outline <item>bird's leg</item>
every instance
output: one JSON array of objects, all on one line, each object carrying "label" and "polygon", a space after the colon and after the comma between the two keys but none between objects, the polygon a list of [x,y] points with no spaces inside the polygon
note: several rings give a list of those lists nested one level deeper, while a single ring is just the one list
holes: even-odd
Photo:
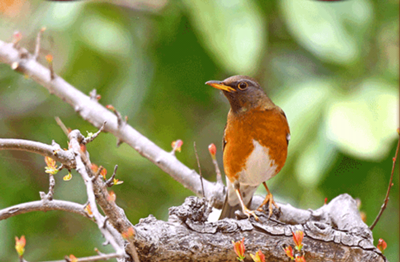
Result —
[{"label": "bird's leg", "polygon": [[257,210],[260,211],[262,211],[262,207],[267,203],[269,203],[269,218],[271,217],[273,210],[272,204],[273,205],[277,208],[279,208],[278,206],[273,199],[273,196],[268,188],[266,183],[264,181],[263,184],[267,191],[267,194],[263,202],[259,207]]},{"label": "bird's leg", "polygon": [[241,193],[239,188],[235,188],[235,192],[237,193],[239,200],[241,204],[243,213],[247,215],[250,219],[250,216],[253,216],[257,222],[259,220],[257,216],[253,210],[249,210],[244,203]]}]

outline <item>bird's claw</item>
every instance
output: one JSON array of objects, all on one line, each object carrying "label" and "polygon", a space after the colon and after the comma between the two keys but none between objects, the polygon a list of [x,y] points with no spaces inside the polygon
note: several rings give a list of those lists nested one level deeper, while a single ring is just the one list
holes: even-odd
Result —
[{"label": "bird's claw", "polygon": [[259,221],[259,219],[257,215],[256,215],[254,210],[250,210],[246,208],[247,209],[243,210],[243,213],[248,216],[249,219],[251,215],[252,216],[253,216],[256,221]]},{"label": "bird's claw", "polygon": [[276,203],[273,199],[273,198],[272,194],[267,194],[267,195],[264,200],[262,204],[258,207],[257,211],[265,212],[262,208],[264,205],[268,203],[268,208],[269,212],[268,219],[270,218],[273,212],[273,206],[274,206],[278,209],[279,209],[278,205]]}]

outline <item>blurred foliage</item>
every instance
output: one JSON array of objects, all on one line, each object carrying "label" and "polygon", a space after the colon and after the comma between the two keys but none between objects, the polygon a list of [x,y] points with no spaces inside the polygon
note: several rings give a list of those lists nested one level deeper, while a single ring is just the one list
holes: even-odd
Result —
[{"label": "blurred foliage", "polygon": [[[197,168],[192,144],[196,141],[205,178],[215,181],[215,173],[206,147],[213,142],[221,149],[221,139],[229,105],[225,98],[216,90],[204,85],[206,80],[223,79],[234,74],[246,74],[257,78],[275,103],[282,107],[288,117],[292,133],[287,163],[279,175],[268,182],[277,200],[303,208],[317,208],[323,204],[325,196],[330,200],[340,194],[347,193],[360,200],[370,226],[378,212],[386,192],[397,138],[399,92],[398,85],[399,1],[358,0],[335,2],[300,1],[228,0],[202,1],[189,0],[173,1],[162,0],[74,2],[4,1],[0,5],[0,40],[11,41],[13,32],[19,30],[23,35],[21,45],[33,52],[36,34],[42,26],[48,27],[43,36],[40,61],[46,63],[44,56],[50,53],[54,56],[55,72],[87,95],[94,87],[102,97],[100,103],[113,105],[124,115],[128,115],[130,124],[165,150],[171,150],[171,141],[178,139],[184,140],[182,151],[176,156],[190,168]],[[88,148],[93,162],[106,167],[111,172],[115,164],[119,165],[117,178],[126,182],[114,188],[118,202],[134,224],[151,213],[160,219],[167,219],[168,207],[181,204],[191,193],[125,144],[117,148],[115,138],[109,134],[101,134]],[[95,128],[80,118],[71,107],[30,79],[12,71],[8,65],[0,64],[0,137],[29,139],[49,143],[54,140],[67,148],[67,139],[54,120],[58,115],[68,127],[93,132]],[[92,255],[94,247],[110,250],[101,246],[102,238],[94,223],[73,214],[53,211],[46,213],[37,212],[18,216],[0,222],[0,261],[15,260],[14,236],[26,235],[26,259],[31,260],[59,259],[71,253],[78,257]],[[43,158],[32,154],[0,151],[0,208],[39,199],[39,191],[48,191],[48,179]],[[399,180],[396,174],[388,207],[374,231],[375,243],[381,237],[389,244],[386,253],[390,261],[396,261],[399,255]],[[75,172],[70,182],[62,182],[63,171],[57,175],[55,198],[85,203],[86,197],[81,178]],[[218,161],[222,164],[222,152],[217,151]]]}]

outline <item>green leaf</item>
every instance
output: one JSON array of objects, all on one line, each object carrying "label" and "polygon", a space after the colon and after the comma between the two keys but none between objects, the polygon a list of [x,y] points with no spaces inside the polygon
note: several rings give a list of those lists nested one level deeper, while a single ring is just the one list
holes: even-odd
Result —
[{"label": "green leaf", "polygon": [[335,157],[336,159],[337,151],[335,145],[327,139],[325,125],[321,125],[323,126],[319,128],[317,136],[313,139],[308,140],[308,144],[304,146],[304,150],[299,156],[298,162],[295,166],[295,174],[301,185],[305,187],[310,189],[318,186],[321,181],[329,168],[333,164]]},{"label": "green leaf", "polygon": [[52,2],[43,2],[42,5],[49,9],[41,12],[37,12],[38,19],[42,19],[41,24],[49,29],[62,31],[63,30],[67,30],[74,24],[81,14],[81,10],[82,11],[85,4],[82,0],[82,2],[76,2],[72,3],[70,2],[66,3]]},{"label": "green leaf", "polygon": [[101,53],[105,53],[111,55],[119,55],[123,57],[129,56],[131,51],[131,38],[129,35],[129,33],[120,23],[111,21],[100,15],[93,15],[87,15],[81,25],[80,32],[82,39],[92,48],[96,50]]},{"label": "green leaf", "polygon": [[360,87],[353,93],[344,97],[339,94],[329,108],[327,113],[328,137],[344,152],[363,159],[380,160],[386,157],[391,148],[393,139],[397,136],[396,130],[398,123],[399,114],[398,109],[398,90],[394,87],[380,80],[372,79],[368,79],[362,83]]},{"label": "green leaf", "polygon": [[211,1],[183,0],[195,29],[200,36],[200,39],[210,53],[215,62],[227,71],[233,74],[254,74],[259,66],[266,45],[267,35],[266,21],[256,6],[252,1],[240,0],[215,0]]},{"label": "green leaf", "polygon": [[299,149],[303,150],[303,147],[311,141],[312,135],[316,133],[319,127],[320,117],[323,111],[330,99],[332,92],[332,87],[330,82],[322,79],[312,79],[312,80],[289,87],[284,87],[285,92],[278,93],[278,96],[272,98],[273,102],[282,108],[286,115],[289,123],[291,134],[291,138],[289,146],[289,150],[292,152]]},{"label": "green leaf", "polygon": [[362,49],[360,48],[365,40],[364,35],[369,32],[369,24],[372,19],[372,7],[368,0],[358,0],[335,2],[307,1],[290,0],[279,1],[283,16],[290,32],[302,46],[321,59],[329,62],[333,62],[339,64],[348,64],[360,57]]}]

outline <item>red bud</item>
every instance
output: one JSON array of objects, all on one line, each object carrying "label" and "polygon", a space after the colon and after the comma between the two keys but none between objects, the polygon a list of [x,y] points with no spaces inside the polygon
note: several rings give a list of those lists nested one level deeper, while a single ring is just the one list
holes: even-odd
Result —
[{"label": "red bud", "polygon": [[115,110],[114,106],[110,105],[107,105],[106,108],[114,111]]},{"label": "red bud", "polygon": [[386,248],[387,248],[387,244],[384,240],[380,238],[378,243],[377,248],[383,253]]}]

